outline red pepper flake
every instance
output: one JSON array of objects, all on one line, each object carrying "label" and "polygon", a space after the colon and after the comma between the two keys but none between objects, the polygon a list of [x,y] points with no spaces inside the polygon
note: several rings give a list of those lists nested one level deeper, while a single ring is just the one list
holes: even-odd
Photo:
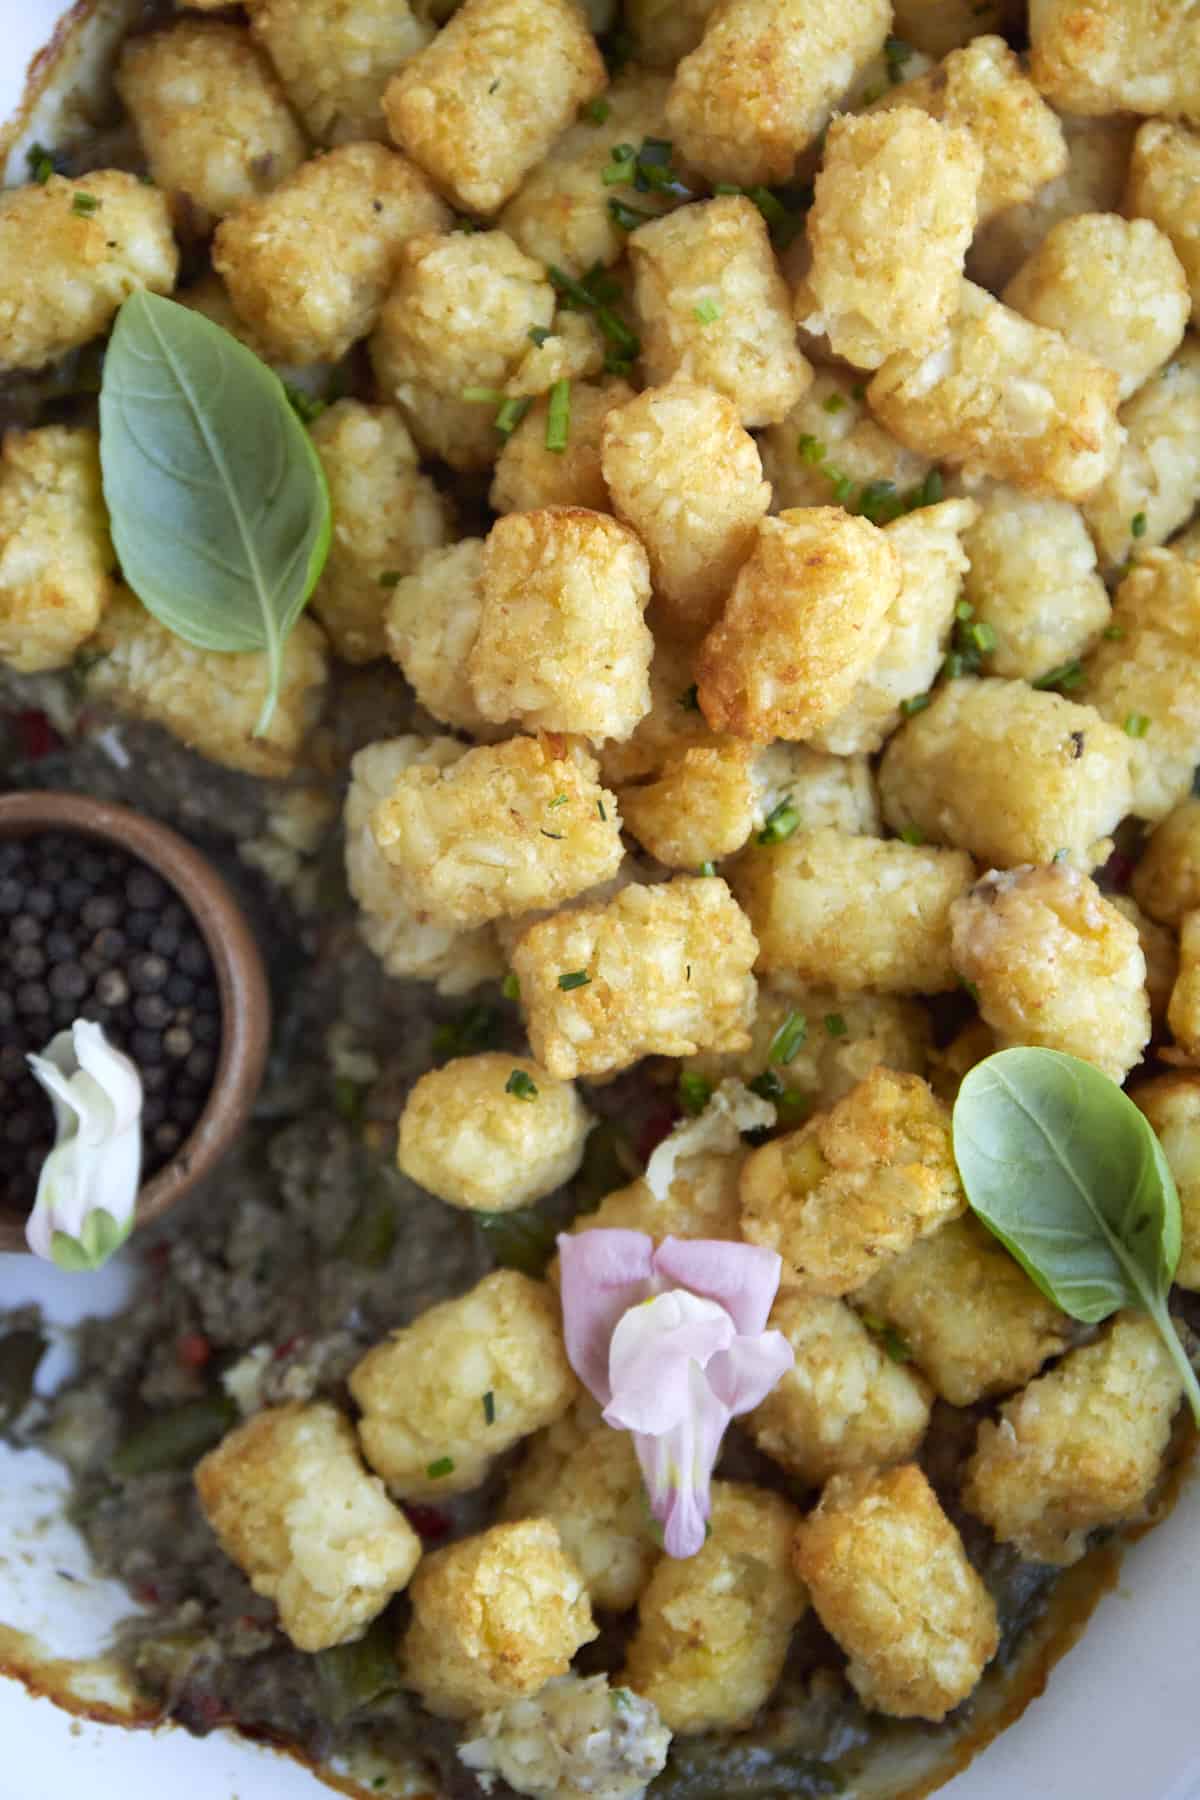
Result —
[{"label": "red pepper flake", "polygon": [[637,1154],[643,1165],[647,1163],[654,1150],[673,1130],[681,1115],[676,1103],[662,1105],[650,1114],[643,1124],[636,1143]]},{"label": "red pepper flake", "polygon": [[212,1347],[207,1337],[200,1333],[186,1333],[177,1340],[176,1351],[178,1360],[183,1367],[196,1370],[205,1366],[211,1358]]},{"label": "red pepper flake", "polygon": [[148,1266],[161,1273],[167,1269],[170,1253],[169,1245],[165,1242],[160,1242],[145,1252],[144,1259]]},{"label": "red pepper flake", "polygon": [[417,1503],[410,1503],[404,1509],[409,1521],[415,1531],[424,1541],[435,1542],[447,1536],[451,1528],[451,1523],[448,1517],[437,1508]]},{"label": "red pepper flake", "polygon": [[222,1702],[216,1695],[201,1693],[188,1696],[189,1704],[188,1710],[198,1725],[205,1731],[213,1729],[225,1721],[228,1715]]},{"label": "red pepper flake", "polygon": [[15,727],[22,756],[28,761],[38,761],[62,746],[62,740],[51,724],[45,712],[39,709],[24,709],[15,715]]},{"label": "red pepper flake", "polygon": [[160,1591],[156,1584],[149,1582],[142,1582],[133,1584],[132,1591],[135,1599],[144,1606],[157,1606],[160,1601]]},{"label": "red pepper flake", "polygon": [[289,1356],[303,1340],[301,1335],[297,1334],[290,1337],[277,1347],[273,1353],[273,1360],[278,1361],[282,1360]]}]

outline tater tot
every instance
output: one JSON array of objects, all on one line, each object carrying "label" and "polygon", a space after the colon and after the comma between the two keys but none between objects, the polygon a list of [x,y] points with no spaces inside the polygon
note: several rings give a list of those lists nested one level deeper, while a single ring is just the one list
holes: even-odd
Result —
[{"label": "tater tot", "polygon": [[1193,1061],[1200,1057],[1200,910],[1184,914],[1179,931],[1179,968],[1168,1004],[1167,1021],[1173,1039],[1186,1058]]},{"label": "tater tot", "polygon": [[[1062,849],[1089,866],[1108,854],[1103,842],[1131,807],[1130,739],[1091,707],[1012,681],[963,679],[945,683],[928,708],[909,719],[889,743],[878,773],[884,816],[895,831],[916,831],[932,841],[950,843],[999,868],[1021,863],[1049,863]],[[998,766],[1005,768],[1005,780],[995,779]]]},{"label": "tater tot", "polygon": [[1200,133],[1156,118],[1141,124],[1134,141],[1125,196],[1126,211],[1153,222],[1170,239],[1188,280],[1193,321],[1200,324]]},{"label": "tater tot", "polygon": [[973,608],[975,621],[991,629],[995,641],[987,657],[988,674],[1032,682],[1088,653],[1110,622],[1108,593],[1098,573],[1096,551],[1079,509],[1065,501],[1026,494],[1006,484],[990,484],[974,494],[980,511],[962,538],[969,564],[963,576],[963,596]]},{"label": "tater tot", "polygon": [[1116,416],[1118,381],[1116,375],[1053,331],[1034,325],[971,283],[963,281],[961,310],[925,353],[899,352],[882,365],[867,390],[871,408],[888,431],[926,456],[963,465],[967,474],[989,474],[1028,490],[1078,501],[1096,488],[1114,465],[1122,439]]},{"label": "tater tot", "polygon": [[356,1365],[349,1378],[350,1391],[362,1414],[358,1427],[365,1458],[398,1495],[417,1498],[466,1492],[481,1483],[492,1460],[563,1414],[579,1392],[563,1347],[558,1302],[551,1288],[516,1271],[499,1268],[466,1293],[433,1306],[368,1352]]},{"label": "tater tot", "polygon": [[997,294],[1058,221],[1083,213],[1108,213],[1121,211],[1135,125],[1126,117],[1098,118],[1060,118],[1069,160],[1063,172],[1036,189],[1028,199],[1008,205],[980,224],[968,252],[966,265],[968,277]]},{"label": "tater tot", "polygon": [[850,1298],[862,1317],[875,1330],[881,1323],[898,1333],[906,1354],[929,1379],[940,1397],[955,1406],[969,1406],[986,1397],[1011,1391],[1029,1381],[1047,1360],[1061,1353],[1071,1338],[1071,1321],[1045,1297],[993,1235],[971,1216],[947,1222],[904,1254],[891,1260]]},{"label": "tater tot", "polygon": [[710,730],[699,708],[695,683],[694,648],[661,634],[654,646],[649,673],[650,706],[627,738],[607,740],[598,752],[605,781],[616,788],[628,782],[660,774],[668,763],[689,747],[713,748],[720,744],[722,738]]},{"label": "tater tot", "polygon": [[580,10],[568,0],[466,0],[429,46],[406,62],[387,85],[383,107],[393,139],[412,156],[459,207],[492,214],[516,191],[526,173],[542,160],[556,137],[572,122],[576,109],[606,86],[605,66]]},{"label": "tater tot", "polygon": [[688,748],[669,760],[653,782],[621,789],[620,802],[624,825],[652,856],[667,867],[695,870],[731,855],[742,847],[755,825],[757,811],[749,748],[735,741],[715,746]]},{"label": "tater tot", "polygon": [[288,106],[276,74],[245,30],[222,21],[183,19],[149,35],[131,37],[122,51],[116,74],[117,89],[132,118],[156,186],[189,202],[201,234],[244,202],[264,195],[301,166],[307,153],[306,141]]},{"label": "tater tot", "polygon": [[1147,219],[1126,220],[1114,214],[1084,213],[1056,224],[1004,288],[1004,303],[1039,325],[1054,329],[1118,375],[1121,400],[1129,398],[1179,348],[1190,313],[1190,297],[1184,272],[1168,237]]},{"label": "tater tot", "polygon": [[998,1046],[1040,1045],[1089,1060],[1119,1083],[1140,1060],[1151,1033],[1145,962],[1136,926],[1104,898],[1091,879],[1065,863],[990,874],[952,908],[953,952],[957,972],[977,991],[980,1014],[996,1035]]},{"label": "tater tot", "polygon": [[721,0],[708,19],[700,44],[677,67],[666,113],[670,132],[689,162],[712,180],[748,185],[789,181],[799,154],[827,124],[834,103],[850,84],[856,71],[882,48],[892,14],[887,0],[858,0],[850,6],[827,0]]},{"label": "tater tot", "polygon": [[458,1058],[423,1075],[408,1095],[399,1124],[397,1163],[402,1172],[449,1204],[477,1211],[506,1211],[534,1202],[569,1180],[578,1169],[592,1120],[572,1085],[555,1080],[529,1059],[498,1052]]},{"label": "tater tot", "polygon": [[276,1602],[283,1630],[300,1651],[311,1653],[356,1640],[396,1593],[405,1587],[421,1556],[421,1542],[403,1514],[388,1498],[382,1482],[363,1468],[352,1426],[331,1404],[320,1402],[264,1408],[231,1433],[196,1466],[195,1481],[201,1508],[226,1553],[247,1576],[255,1592]]},{"label": "tater tot", "polygon": [[1120,1312],[1097,1341],[1073,1350],[1054,1368],[1001,1407],[998,1420],[983,1420],[963,1491],[964,1505],[1025,1559],[1067,1566],[1084,1555],[1090,1531],[1141,1517],[1160,1472],[1183,1383],[1156,1326],[1144,1315]]},{"label": "tater tot", "polygon": [[1180,969],[1179,946],[1174,932],[1150,919],[1129,894],[1111,894],[1111,902],[1136,929],[1146,964],[1146,987],[1154,1030],[1158,1033],[1165,1028],[1168,1004]]},{"label": "tater tot", "polygon": [[449,528],[448,508],[431,481],[419,472],[417,452],[398,410],[344,400],[325,411],[314,423],[311,434],[328,482],[333,509],[333,535],[329,556],[312,597],[312,609],[327,631],[338,655],[348,662],[366,662],[385,654],[385,617],[396,581],[415,567],[423,553],[445,543]]},{"label": "tater tot", "polygon": [[1175,1071],[1134,1086],[1129,1093],[1151,1124],[1161,1145],[1177,1187],[1181,1214],[1181,1252],[1174,1278],[1179,1287],[1200,1292],[1200,1075]]},{"label": "tater tot", "polygon": [[622,859],[621,821],[615,797],[600,785],[595,759],[577,745],[545,737],[516,737],[500,745],[476,747],[445,768],[419,763],[403,771],[371,821],[376,842],[396,874],[400,890],[418,915],[439,924],[465,927],[558,904],[614,875]]},{"label": "tater tot", "polygon": [[[786,1091],[776,1102],[786,1123],[795,1123],[790,1107],[827,1109],[879,1065],[916,1074],[925,1073],[930,1049],[929,1019],[919,1003],[892,996],[836,994],[833,990],[807,987],[787,976],[776,975],[760,985],[750,1048],[737,1054],[719,1055],[705,1052],[688,1060],[688,1069],[713,1083],[734,1075],[747,1084],[766,1076],[768,1086],[782,1085]],[[771,1060],[773,1050],[778,1058],[781,1034],[790,1053],[785,1063]]]},{"label": "tater tot", "polygon": [[509,1484],[500,1509],[502,1519],[547,1518],[556,1527],[564,1550],[578,1565],[594,1608],[623,1612],[634,1606],[661,1554],[645,1500],[641,1474],[630,1434],[605,1425],[594,1402],[586,1396],[564,1417],[533,1439]]},{"label": "tater tot", "polygon": [[1189,334],[1172,360],[1120,409],[1119,420],[1126,439],[1106,479],[1084,500],[1083,514],[1099,550],[1102,568],[1113,569],[1133,555],[1162,544],[1190,518],[1200,495],[1200,340]]},{"label": "tater tot", "polygon": [[497,513],[536,511],[549,506],[564,506],[602,512],[613,510],[602,466],[603,427],[609,414],[634,398],[634,389],[622,379],[607,379],[601,383],[577,382],[572,386],[567,445],[563,452],[546,449],[549,404],[546,396],[537,400],[506,441],[497,459],[489,500]]},{"label": "tater tot", "polygon": [[950,52],[939,66],[894,88],[878,104],[879,110],[917,105],[948,126],[966,128],[975,139],[984,160],[977,196],[977,212],[981,224],[1000,210],[1030,199],[1042,186],[1063,173],[1069,159],[1061,123],[1026,75],[1018,58],[1000,36],[986,35]]},{"label": "tater tot", "polygon": [[624,1068],[646,1055],[687,1056],[703,1048],[737,1050],[747,1046],[756,988],[751,972],[757,947],[749,924],[720,878],[681,876],[664,885],[626,887],[609,904],[566,909],[530,927],[511,954],[536,1058],[562,1080]]},{"label": "tater tot", "polygon": [[713,1486],[709,1538],[693,1557],[661,1558],[639,1600],[637,1628],[628,1648],[624,1680],[656,1706],[663,1721],[677,1734],[744,1728],[769,1696],[781,1674],[792,1631],[807,1609],[807,1594],[791,1568],[790,1545],[801,1514],[784,1497],[744,1483],[717,1481]]},{"label": "tater tot", "polygon": [[449,222],[449,214],[419,171],[403,157],[374,143],[343,145],[308,163],[270,194],[240,208],[219,227],[214,243],[214,264],[226,282],[233,305],[275,357],[298,364],[339,360],[356,340],[367,335],[377,324],[403,243],[417,234],[442,230]]},{"label": "tater tot", "polygon": [[689,206],[634,231],[629,240],[637,309],[642,323],[642,364],[648,382],[661,387],[678,375],[712,388],[734,403],[744,426],[753,427],[782,419],[812,381],[812,369],[797,347],[786,286],[775,260],[762,215],[750,200],[740,196],[723,196]]},{"label": "tater tot", "polygon": [[314,140],[329,145],[366,139],[387,141],[382,99],[387,82],[405,60],[427,45],[434,28],[416,15],[406,0],[324,0],[318,8],[303,0],[249,0],[251,33],[269,56],[288,96]]},{"label": "tater tot", "polygon": [[765,829],[773,813],[777,816],[768,840],[780,823],[778,810],[789,803],[804,829],[828,828],[851,834],[880,835],[882,825],[871,767],[865,756],[833,756],[803,745],[779,741],[755,753],[750,770],[758,797],[758,816],[755,823]]},{"label": "tater tot", "polygon": [[1086,666],[1086,692],[1092,707],[1127,738],[1133,794],[1126,809],[1151,822],[1161,819],[1190,794],[1194,769],[1200,758],[1200,670],[1194,653],[1200,624],[1200,564],[1157,549],[1142,557],[1117,589],[1112,615],[1113,627],[1122,635],[1103,639]]},{"label": "tater tot", "polygon": [[[624,190],[605,185],[602,172],[612,164],[612,146],[625,142],[637,148],[648,138],[666,139],[665,106],[669,82],[667,77],[631,69],[610,87],[602,104],[608,109],[601,124],[585,115],[569,127],[527,177],[501,214],[499,222],[526,253],[573,276],[584,275],[598,264],[606,267],[619,261],[625,252],[627,236],[613,217],[608,201]],[[636,195],[637,211],[655,214],[678,205],[678,199],[657,191]]]},{"label": "tater tot", "polygon": [[755,541],[755,526],[767,511],[770,495],[755,442],[742,426],[734,402],[709,389],[681,379],[663,388],[649,388],[605,417],[601,468],[616,512],[638,535],[646,547],[659,621],[686,636],[701,635],[712,625]]},{"label": "tater tot", "polygon": [[868,521],[832,507],[793,509],[760,522],[754,547],[736,579],[724,611],[700,647],[697,665],[699,703],[709,725],[762,743],[776,736],[804,741],[836,717],[885,645],[887,616],[901,589],[901,562],[883,532]]},{"label": "tater tot", "polygon": [[425,763],[442,768],[462,758],[468,748],[455,738],[443,737],[428,739],[410,735],[369,744],[354,757],[344,813],[346,874],[349,890],[359,909],[359,929],[365,942],[391,976],[429,980],[443,993],[462,993],[503,974],[505,965],[491,925],[465,931],[433,923],[413,910],[403,895],[395,871],[382,855],[371,828],[372,817],[408,767]]},{"label": "tater tot", "polygon": [[434,1715],[463,1719],[517,1697],[537,1693],[548,1681],[566,1673],[577,1650],[597,1635],[585,1586],[577,1565],[564,1551],[554,1526],[545,1518],[495,1525],[490,1530],[461,1540],[426,1558],[412,1589],[413,1616],[400,1648],[401,1676]]},{"label": "tater tot", "polygon": [[1177,928],[1185,914],[1200,907],[1200,799],[1189,796],[1163,817],[1149,836],[1133,873],[1131,889],[1139,905],[1157,922]]},{"label": "tater tot", "polygon": [[26,432],[7,431],[0,452],[0,662],[25,674],[64,667],[94,631],[115,591],[115,560],[102,493],[98,434],[88,427],[49,426]]},{"label": "tater tot", "polygon": [[497,401],[464,400],[464,393],[500,391],[530,348],[529,330],[551,328],[555,295],[543,267],[521,252],[503,231],[488,232],[412,236],[400,248],[394,279],[371,341],[371,355],[380,389],[400,405],[421,448],[463,470],[488,467],[502,442],[494,426]]},{"label": "tater tot", "polygon": [[479,631],[467,665],[475,701],[484,717],[497,723],[513,720],[529,728],[570,731],[596,739],[628,737],[650,704],[648,672],[654,643],[643,616],[651,591],[646,553],[633,533],[609,516],[579,508],[548,507],[534,512],[507,514],[496,522],[486,540],[481,580],[482,607]]},{"label": "tater tot", "polygon": [[829,128],[806,231],[813,256],[798,317],[806,330],[825,333],[834,352],[861,368],[876,368],[894,351],[923,349],[957,310],[966,249],[974,228],[982,155],[972,134],[960,127],[943,125],[918,108],[906,107],[872,115],[835,117]]},{"label": "tater tot", "polygon": [[730,883],[751,922],[760,945],[759,969],[789,975],[810,986],[828,985],[842,991],[908,994],[943,992],[957,984],[950,960],[950,907],[974,879],[971,858],[964,853],[827,830],[800,830],[783,842],[751,846],[728,871]]},{"label": "tater tot", "polygon": [[1030,72],[1038,88],[1056,105],[1078,114],[1102,114],[1119,111],[1200,118],[1200,44],[1193,9],[1174,0],[1029,0]]},{"label": "tater tot", "polygon": [[846,371],[817,368],[812,385],[781,422],[770,425],[759,437],[764,473],[773,488],[773,511],[828,504],[845,491],[848,503],[852,491],[860,500],[867,489],[883,500],[895,494],[910,494],[922,483],[931,468],[929,462],[888,435],[871,416],[865,403],[865,384]]},{"label": "tater tot", "polygon": [[939,1721],[971,1692],[1000,1644],[995,1603],[968,1559],[961,1539],[918,1466],[907,1464],[883,1473],[866,1471],[836,1476],[827,1484],[818,1507],[803,1520],[796,1534],[794,1557],[797,1572],[809,1586],[814,1608],[826,1629],[849,1655],[848,1680],[868,1708],[896,1717]]},{"label": "tater tot", "polygon": [[884,534],[898,558],[901,572],[901,589],[885,620],[883,642],[877,656],[853,690],[846,705],[813,736],[813,742],[836,755],[876,752],[900,723],[904,704],[926,693],[940,670],[968,560],[961,538],[979,510],[972,499],[958,498],[918,509],[886,526]]},{"label": "tater tot", "polygon": [[476,639],[482,605],[481,584],[483,540],[464,537],[457,542],[427,552],[385,597],[387,607],[384,628],[387,650],[406,675],[420,703],[435,718],[484,740],[497,734],[476,706],[467,675],[467,660]]},{"label": "tater tot", "polygon": [[740,1177],[742,1232],[747,1241],[776,1251],[784,1261],[784,1285],[808,1296],[838,1297],[862,1286],[888,1258],[896,1257],[966,1208],[951,1145],[949,1110],[920,1077],[878,1067],[824,1114],[818,1114],[799,1130],[770,1141],[749,1155]]},{"label": "tater tot", "polygon": [[122,302],[139,288],[166,295],[174,289],[179,260],[165,195],[122,170],[97,170],[74,182],[53,174],[44,182],[0,192],[0,369],[34,369],[106,332]]},{"label": "tater tot", "polygon": [[906,1460],[914,1454],[928,1427],[932,1395],[925,1380],[898,1360],[842,1300],[786,1292],[780,1295],[772,1309],[768,1326],[785,1334],[796,1359],[766,1399],[746,1417],[745,1427],[761,1451],[806,1484],[819,1485],[834,1473]]},{"label": "tater tot", "polygon": [[278,699],[266,731],[255,734],[270,685],[266,651],[227,653],[197,648],[164,625],[128,590],[118,590],[108,605],[91,646],[98,654],[86,676],[88,694],[138,718],[164,727],[185,744],[218,763],[263,778],[284,778],[296,767],[306,735],[319,714],[327,676],[328,650],[323,633],[313,621],[301,617],[285,643]]}]

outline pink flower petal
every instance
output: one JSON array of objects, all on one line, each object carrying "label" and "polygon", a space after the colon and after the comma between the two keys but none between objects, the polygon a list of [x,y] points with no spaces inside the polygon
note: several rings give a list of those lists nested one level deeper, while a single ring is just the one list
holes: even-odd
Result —
[{"label": "pink flower petal", "polygon": [[740,1336],[752,1336],[764,1330],[779,1284],[782,1265],[780,1257],[773,1251],[754,1245],[714,1240],[685,1240],[669,1237],[663,1240],[654,1254],[653,1269],[664,1285],[683,1287],[717,1302],[728,1311]]},{"label": "pink flower petal", "polygon": [[651,1289],[653,1244],[647,1235],[633,1231],[596,1229],[574,1235],[560,1234],[557,1240],[560,1262],[565,1347],[572,1367],[600,1405],[606,1405],[612,1396],[609,1381],[609,1347],[617,1324],[630,1307],[642,1300]]},{"label": "pink flower petal", "polygon": [[632,1308],[622,1317],[613,1333],[609,1356],[609,1375],[612,1397],[604,1412],[608,1424],[655,1436],[668,1431],[684,1419],[693,1403],[693,1370],[700,1372],[714,1355],[731,1347],[736,1334],[728,1314],[714,1302],[675,1289]]},{"label": "pink flower petal", "polygon": [[714,1356],[707,1366],[705,1374],[712,1391],[731,1414],[735,1416],[750,1410],[762,1401],[794,1363],[794,1351],[781,1332],[769,1331],[753,1337],[738,1337],[730,1347]]},{"label": "pink flower petal", "polygon": [[711,1506],[711,1474],[730,1415],[712,1393],[701,1372],[693,1367],[693,1401],[683,1420],[666,1435],[654,1438],[635,1433],[634,1444],[646,1483],[652,1511],[664,1526],[664,1549],[673,1557],[694,1556],[705,1543]]}]

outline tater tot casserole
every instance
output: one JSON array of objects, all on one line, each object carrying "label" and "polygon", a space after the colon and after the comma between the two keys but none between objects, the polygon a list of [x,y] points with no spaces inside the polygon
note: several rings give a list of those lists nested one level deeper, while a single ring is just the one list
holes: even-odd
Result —
[{"label": "tater tot casserole", "polygon": [[[152,0],[116,46],[109,109],[55,144],[22,144],[0,214],[0,789],[66,790],[136,806],[193,838],[235,886],[270,964],[272,1053],[255,1113],[217,1176],[124,1252],[141,1277],[124,1312],[80,1327],[76,1370],[53,1394],[35,1388],[37,1309],[0,1312],[0,1430],[61,1460],[93,1562],[139,1601],[113,1652],[156,1716],[201,1734],[224,1724],[282,1741],[366,1795],[553,1800],[912,1800],[1017,1712],[1109,1579],[1115,1547],[1165,1514],[1191,1447],[1200,1308],[1200,7],[1180,0]],[[1157,1300],[1078,1304],[978,1199],[961,1121],[988,1073],[1034,1051],[1099,1083],[1165,1193]],[[256,567],[299,480],[326,522],[295,598],[266,628],[144,573],[163,533],[225,584],[233,553],[173,512],[178,466],[153,446],[163,393],[116,393],[134,332],[149,388],[160,348],[215,464],[268,420],[288,454],[240,478]],[[63,975],[53,916],[0,836],[0,1140],[6,1193],[43,1191],[17,1099],[53,1027],[109,1019],[99,937]],[[94,923],[136,949],[134,1018],[152,1027],[162,926],[133,903]],[[131,514],[118,422],[158,458],[141,518]],[[179,376],[193,347],[212,379]]]}]

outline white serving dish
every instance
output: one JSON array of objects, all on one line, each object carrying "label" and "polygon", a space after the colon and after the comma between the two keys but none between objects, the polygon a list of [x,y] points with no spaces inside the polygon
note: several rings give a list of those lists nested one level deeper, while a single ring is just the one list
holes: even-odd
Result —
[{"label": "white serving dish", "polygon": [[[1118,1586],[1101,1601],[1081,1640],[1052,1670],[1047,1692],[965,1770],[937,1792],[951,1800],[1200,1800],[1200,1708],[1194,1695],[1200,1658],[1200,1477],[1194,1467],[1170,1520],[1128,1551]],[[0,1679],[0,1800],[59,1800],[76,1791],[96,1800],[160,1800],[165,1791],[186,1800],[317,1800],[331,1791],[298,1764],[222,1732],[198,1741],[179,1731],[149,1732],[79,1721],[44,1699],[32,1699],[18,1681]],[[97,1653],[114,1618],[129,1607],[117,1589],[88,1577],[82,1539],[54,1520],[63,1479],[53,1464],[36,1453],[17,1454],[0,1447],[0,1652],[7,1628],[29,1633],[51,1655],[81,1659]],[[137,0],[0,0],[4,39],[0,70],[0,133],[0,168],[9,184],[24,178],[24,149],[35,139],[54,146],[79,125],[72,90],[102,85],[108,50],[136,9]],[[86,1312],[114,1310],[136,1274],[132,1258],[95,1276],[68,1276],[24,1257],[0,1256],[0,1309],[37,1298],[54,1321],[66,1327]],[[58,51],[42,56],[31,101],[25,84],[30,63],[58,33]],[[43,1369],[49,1380],[64,1366],[57,1354]]]}]

